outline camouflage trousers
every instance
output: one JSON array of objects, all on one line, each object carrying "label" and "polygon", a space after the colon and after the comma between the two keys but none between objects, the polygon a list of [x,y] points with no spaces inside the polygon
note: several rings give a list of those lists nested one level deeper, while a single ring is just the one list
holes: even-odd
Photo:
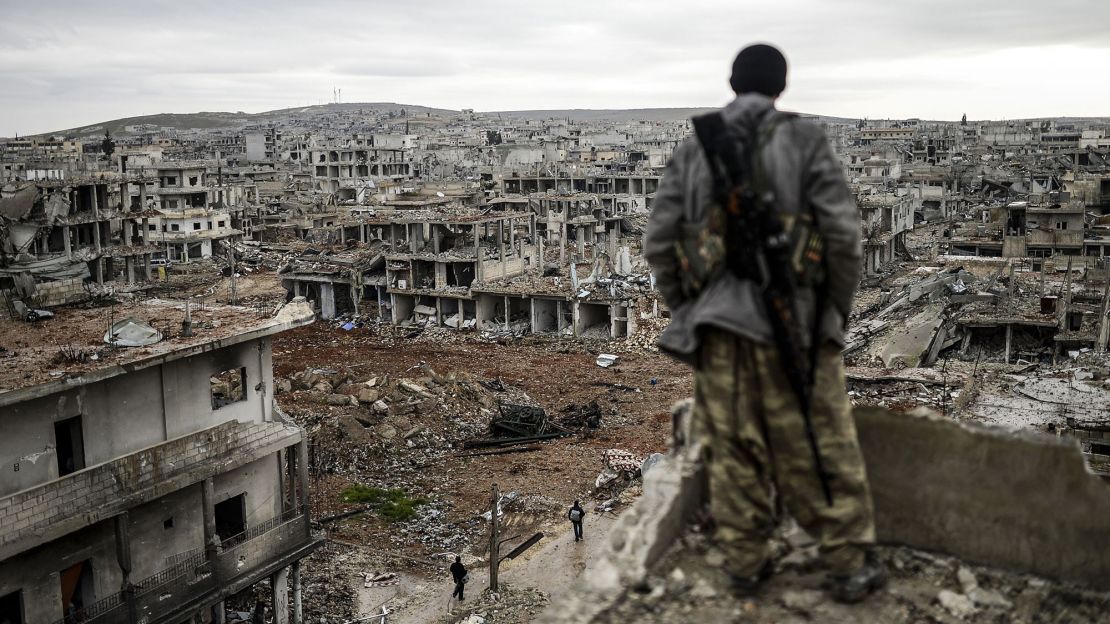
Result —
[{"label": "camouflage trousers", "polygon": [[844,371],[840,350],[829,342],[819,352],[811,417],[822,463],[829,480],[833,504],[826,503],[798,402],[782,369],[776,348],[712,329],[703,336],[699,368],[695,374],[695,421],[705,432],[711,511],[716,523],[716,542],[726,555],[726,571],[739,576],[753,576],[769,558],[769,540],[777,524],[777,510],[782,508],[819,542],[820,553],[833,574],[848,574],[863,564],[866,548],[875,541],[872,501],[845,386]]}]

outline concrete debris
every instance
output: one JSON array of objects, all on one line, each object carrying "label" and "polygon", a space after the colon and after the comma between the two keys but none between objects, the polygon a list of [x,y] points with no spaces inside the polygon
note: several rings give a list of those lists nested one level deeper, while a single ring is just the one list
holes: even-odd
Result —
[{"label": "concrete debris", "polygon": [[519,588],[503,582],[499,584],[498,592],[483,591],[473,602],[468,601],[455,606],[450,622],[457,624],[471,623],[475,624],[490,623],[526,624],[533,621],[549,602],[548,596],[543,592],[530,588]]},{"label": "concrete debris", "polygon": [[940,591],[937,595],[937,601],[950,614],[958,619],[963,620],[974,614],[977,611],[971,599],[964,595],[946,589]]},{"label": "concrete debris", "polygon": [[617,364],[620,362],[620,356],[609,354],[600,354],[597,359],[597,366],[604,368],[608,368]]}]

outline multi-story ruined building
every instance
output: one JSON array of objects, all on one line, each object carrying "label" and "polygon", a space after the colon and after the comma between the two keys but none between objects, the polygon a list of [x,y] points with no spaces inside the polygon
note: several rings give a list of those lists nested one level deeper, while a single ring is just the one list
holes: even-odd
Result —
[{"label": "multi-story ruined building", "polygon": [[135,282],[149,279],[151,258],[157,251],[149,234],[150,214],[124,202],[132,186],[144,187],[147,181],[135,176],[102,175],[94,178],[76,178],[68,180],[45,180],[5,186],[0,193],[0,217],[4,226],[0,234],[0,255],[4,260],[0,268],[0,289],[8,302],[21,301],[28,307],[47,307],[86,298],[85,282]]},{"label": "multi-story ruined building", "polygon": [[[153,192],[154,211],[157,215],[147,226],[151,238],[161,249],[164,258],[176,262],[188,263],[192,260],[213,257],[219,241],[240,239],[244,232],[235,225],[243,226],[243,211],[247,203],[241,187],[236,194],[239,201],[233,201],[233,189],[223,187],[222,180],[212,180],[206,176],[206,169],[203,163],[175,163],[160,164],[156,171],[157,187]],[[132,200],[142,205],[146,204],[145,188],[144,193]],[[238,219],[233,219],[232,205],[236,210]]]},{"label": "multi-story ruined building", "polygon": [[0,320],[6,345],[19,348],[0,376],[0,414],[5,434],[0,440],[0,527],[0,621],[15,624],[149,624],[223,620],[223,600],[264,579],[272,582],[275,623],[284,624],[300,604],[299,561],[320,544],[309,528],[306,442],[303,431],[285,418],[275,406],[270,344],[275,333],[312,322],[313,313],[303,301],[295,300],[269,319],[240,308],[209,307],[187,312],[181,304],[156,301],[116,312],[118,321],[109,325],[106,309],[60,310],[56,317],[33,326]]}]

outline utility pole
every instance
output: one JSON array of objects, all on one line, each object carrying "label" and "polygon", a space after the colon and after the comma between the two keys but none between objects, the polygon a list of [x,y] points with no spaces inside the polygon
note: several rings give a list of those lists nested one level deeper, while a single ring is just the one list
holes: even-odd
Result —
[{"label": "utility pole", "polygon": [[489,573],[489,589],[494,592],[498,591],[499,541],[499,527],[498,508],[499,494],[498,487],[495,483],[492,487],[491,508],[491,525]]},{"label": "utility pole", "polygon": [[238,305],[238,295],[237,288],[236,267],[234,251],[228,243],[228,258],[229,268],[228,303],[231,305]]}]

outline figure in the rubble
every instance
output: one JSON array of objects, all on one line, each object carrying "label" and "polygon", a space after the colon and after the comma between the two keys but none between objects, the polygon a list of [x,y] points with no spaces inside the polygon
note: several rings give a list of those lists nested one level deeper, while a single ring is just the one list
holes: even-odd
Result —
[{"label": "figure in the rubble", "polygon": [[738,593],[753,594],[772,571],[768,542],[783,509],[820,542],[820,553],[830,572],[831,596],[846,603],[861,600],[885,583],[885,573],[871,552],[875,537],[872,502],[846,390],[842,358],[843,332],[861,272],[861,230],[859,213],[822,129],[817,125],[776,110],[775,101],[786,85],[786,59],[775,47],[759,44],[743,48],[734,61],[730,83],[737,97],[720,111],[694,119],[697,134],[677,148],[658,189],[643,248],[673,319],[658,341],[661,348],[695,367],[695,423],[705,434],[711,512],[716,524],[715,542],[725,555],[727,570]]},{"label": "figure in the rubble", "polygon": [[468,573],[466,567],[462,564],[460,556],[457,556],[455,561],[450,567],[450,571],[452,575],[455,585],[452,597],[457,596],[460,601],[464,601],[464,593],[465,585],[468,581]]},{"label": "figure in the rubble", "polygon": [[581,506],[579,501],[575,500],[568,512],[568,519],[571,521],[574,532],[576,542],[584,539],[582,523],[584,518],[585,512]]}]

